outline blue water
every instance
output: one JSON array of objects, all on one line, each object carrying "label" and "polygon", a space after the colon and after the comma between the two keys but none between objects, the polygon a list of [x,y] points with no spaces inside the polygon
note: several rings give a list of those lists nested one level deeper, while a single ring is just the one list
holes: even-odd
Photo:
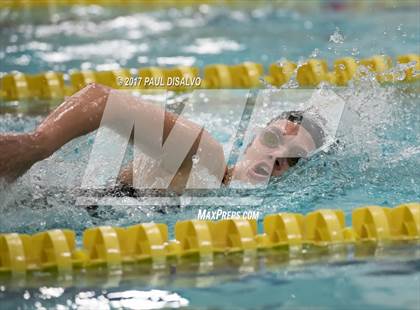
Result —
[{"label": "blue water", "polygon": [[[43,70],[96,69],[103,70],[120,66],[134,68],[146,65],[202,65],[212,63],[234,63],[246,60],[257,61],[267,65],[284,57],[297,61],[312,56],[331,60],[341,56],[363,57],[383,53],[392,56],[408,53],[419,53],[419,10],[385,10],[332,12],[328,11],[306,12],[265,7],[253,10],[229,10],[204,6],[198,9],[164,10],[149,12],[120,9],[105,9],[92,6],[67,9],[24,11],[0,11],[0,71],[7,72],[13,70],[36,72]],[[152,275],[144,271],[62,278],[50,277],[13,280],[0,278],[0,308],[34,308],[42,306],[50,308],[57,304],[72,308],[89,305],[93,308],[119,307],[124,292],[127,300],[139,305],[151,299],[155,307],[162,306],[156,300],[173,300],[172,306],[188,302],[191,307],[267,309],[316,306],[329,308],[416,309],[420,307],[419,248],[412,245],[394,250],[390,248],[373,250],[365,258],[352,248],[331,260],[329,256],[302,264],[301,259],[281,259],[278,252],[270,262],[265,256],[248,260],[238,256],[213,267],[182,265]],[[420,113],[418,84],[381,87],[373,81],[367,80],[337,91],[346,101],[346,108],[337,133],[340,143],[336,150],[301,163],[280,179],[274,180],[267,189],[247,193],[251,197],[256,195],[264,199],[262,205],[252,207],[262,215],[282,211],[306,213],[319,208],[341,208],[349,218],[353,208],[366,204],[393,206],[403,202],[420,200]],[[197,217],[197,206],[182,205],[178,207],[123,207],[101,206],[94,217],[75,202],[90,152],[94,135],[90,134],[69,143],[51,157],[37,164],[15,184],[0,189],[0,232],[32,233],[53,228],[71,228],[79,234],[85,229],[94,225],[112,225],[119,226],[151,221],[166,223],[171,229],[176,221]],[[23,132],[33,130],[56,103],[34,102],[0,103],[0,132]],[[226,134],[232,132],[229,101],[214,104],[216,115],[202,114],[194,116],[203,121],[208,120],[208,128],[222,143],[226,143]],[[232,210],[243,210],[245,206],[239,204],[224,208]],[[275,105],[261,112],[267,116],[272,116]],[[230,194],[229,190],[219,190],[217,195]]]},{"label": "blue water", "polygon": [[[419,53],[419,11],[414,9],[377,10],[317,11],[309,12],[275,8],[266,5],[260,8],[247,10],[204,7],[151,11],[116,8],[111,9],[96,7],[51,8],[49,12],[42,8],[26,11],[2,11],[0,33],[0,71],[7,72],[14,70],[35,73],[44,70],[66,71],[72,69],[103,69],[117,67],[136,68],[149,65],[169,66],[182,64],[202,66],[213,63],[225,63],[230,64],[246,61],[260,62],[266,65],[282,58],[297,61],[311,56],[333,60],[341,56],[368,57],[375,54],[397,55],[407,53]],[[330,40],[331,35],[338,29],[344,40]]]}]

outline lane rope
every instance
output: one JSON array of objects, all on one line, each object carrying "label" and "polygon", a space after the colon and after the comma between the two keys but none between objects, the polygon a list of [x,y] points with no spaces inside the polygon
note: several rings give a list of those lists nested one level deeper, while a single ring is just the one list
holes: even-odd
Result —
[{"label": "lane rope", "polygon": [[37,74],[29,74],[14,72],[4,75],[0,81],[0,99],[7,101],[34,99],[62,99],[73,94],[90,83],[97,83],[109,86],[116,89],[137,90],[148,89],[164,89],[180,92],[199,88],[211,89],[280,87],[294,78],[300,87],[314,87],[323,82],[338,86],[345,86],[352,80],[362,79],[367,76],[376,80],[381,83],[412,82],[420,80],[420,55],[415,54],[399,55],[394,68],[390,56],[376,55],[369,58],[358,60],[350,57],[346,57],[335,60],[330,72],[327,62],[321,59],[310,59],[298,65],[289,61],[271,64],[266,73],[262,64],[251,62],[246,62],[235,65],[213,64],[205,66],[201,71],[198,67],[179,66],[175,67],[146,67],[138,69],[121,69],[106,71],[71,71],[67,73],[50,71]]},{"label": "lane rope", "polygon": [[338,209],[320,209],[304,215],[296,213],[280,213],[268,215],[263,219],[263,232],[259,233],[256,220],[238,218],[215,221],[193,220],[180,221],[175,224],[173,240],[169,240],[168,225],[157,223],[145,223],[124,228],[107,226],[88,228],[83,233],[83,244],[81,248],[76,247],[76,235],[74,231],[65,229],[56,229],[37,233],[33,235],[12,233],[0,234],[0,273],[22,273],[39,270],[71,271],[75,269],[99,266],[109,267],[145,261],[155,261],[164,262],[168,259],[196,256],[210,259],[215,255],[221,254],[225,256],[231,253],[257,251],[280,248],[295,252],[308,245],[320,248],[349,244],[378,243],[413,241],[417,243],[420,239],[420,202],[401,204],[393,208],[374,206],[363,206],[352,211],[352,226],[345,227],[345,216],[343,211]]}]

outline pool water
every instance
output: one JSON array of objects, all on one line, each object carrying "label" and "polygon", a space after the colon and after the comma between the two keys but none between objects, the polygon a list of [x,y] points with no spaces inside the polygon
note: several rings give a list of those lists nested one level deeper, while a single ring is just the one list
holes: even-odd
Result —
[{"label": "pool water", "polygon": [[[314,56],[330,60],[349,55],[360,58],[382,53],[392,56],[409,53],[419,53],[419,10],[329,11],[307,12],[272,8],[268,6],[247,10],[208,7],[148,11],[77,6],[71,9],[57,8],[48,10],[0,11],[0,71],[16,70],[31,73],[47,70],[67,71],[74,68],[104,70],[121,66],[132,68],[148,65],[203,65],[211,63],[233,63],[250,60],[267,65],[284,57],[296,61]],[[344,253],[317,257],[313,260],[280,259],[278,254],[249,258],[240,256],[224,260],[219,266],[185,265],[151,274],[147,272],[112,273],[63,279],[57,276],[13,281],[6,279],[0,281],[0,303],[6,308],[36,308],[53,306],[102,308],[148,304],[154,307],[184,305],[188,303],[193,308],[293,308],[315,306],[331,308],[416,309],[420,307],[420,253],[418,245],[373,248],[368,256],[359,255],[357,249],[350,249]],[[262,215],[283,211],[304,213],[321,208],[343,209],[348,218],[355,207],[366,204],[392,206],[404,202],[420,200],[420,125],[419,84],[381,86],[368,78],[343,89],[334,90],[347,102],[337,135],[341,143],[332,151],[300,163],[279,179],[272,181],[266,189],[246,193],[251,198],[256,195],[263,199],[263,204],[252,207]],[[170,231],[176,221],[197,217],[197,207],[185,202],[176,207],[160,206],[141,207],[101,206],[93,217],[83,206],[75,205],[95,133],[72,141],[49,158],[33,166],[30,171],[11,186],[2,185],[0,191],[0,232],[32,233],[53,228],[69,228],[77,231],[79,243],[82,230],[95,225],[125,226],[136,223],[154,221],[168,224]],[[0,132],[23,132],[33,130],[57,102],[31,102],[0,103]],[[233,108],[227,99],[217,102],[207,114],[202,108],[194,119],[208,124],[207,128],[225,145],[233,129],[230,114]],[[169,109],[178,110],[184,106],[179,97],[173,96]],[[265,118],[271,118],[276,102],[261,112]],[[224,207],[230,210],[243,210],[244,206],[239,203]],[[212,193],[220,196],[233,194],[227,188]]]},{"label": "pool water", "polygon": [[97,6],[64,8],[60,7],[38,8],[22,11],[1,11],[0,50],[1,71],[8,72],[14,70],[31,73],[35,73],[45,70],[67,71],[71,69],[93,69],[104,70],[117,67],[137,68],[148,65],[168,66],[175,65],[203,65],[217,63],[231,64],[246,61],[260,62],[266,65],[285,58],[295,61],[318,57],[330,61],[342,56],[369,57],[376,54],[394,55],[419,52],[418,10],[413,9],[342,11],[319,10],[305,12],[272,7],[267,5],[254,9],[240,9],[241,4],[229,9],[204,5],[197,8],[188,7],[176,9],[149,11],[135,8],[104,8]]},{"label": "pool water", "polygon": [[0,288],[0,297],[4,309],[21,308],[52,308],[57,307],[75,309],[108,309],[112,308],[143,309],[177,308],[187,304],[193,309],[294,309],[318,307],[324,309],[418,309],[419,268],[418,247],[411,246],[377,251],[375,257],[356,257],[320,259],[312,263],[278,259],[281,253],[273,253],[270,261],[270,255],[264,254],[262,258],[247,261],[242,257],[224,258],[219,267],[198,266],[192,262],[177,265],[176,270],[156,270],[152,273],[141,269],[135,270],[127,270],[122,274],[113,274],[102,271],[73,278],[53,276],[49,279],[41,278],[26,279],[26,287],[19,288],[16,279],[14,284],[4,283]]}]

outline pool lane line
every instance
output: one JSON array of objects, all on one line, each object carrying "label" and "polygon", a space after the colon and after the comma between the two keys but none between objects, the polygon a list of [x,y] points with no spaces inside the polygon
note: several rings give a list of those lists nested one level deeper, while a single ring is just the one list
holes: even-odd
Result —
[{"label": "pool lane line", "polygon": [[352,245],[372,244],[381,245],[398,242],[409,242],[417,247],[420,239],[420,203],[414,202],[399,205],[393,208],[374,206],[363,206],[352,211],[352,226],[345,227],[345,216],[343,211],[338,209],[322,209],[313,211],[305,215],[294,213],[280,213],[268,215],[263,219],[263,232],[259,234],[256,220],[241,218],[214,220],[188,220],[176,222],[173,234],[175,238],[169,241],[168,225],[157,223],[144,223],[125,228],[106,226],[88,228],[83,233],[83,248],[76,247],[76,235],[74,231],[66,229],[56,229],[30,235],[13,233],[0,234],[0,273],[22,274],[27,272],[55,270],[61,272],[70,272],[76,269],[98,267],[111,269],[122,265],[150,261],[161,264],[173,259],[179,259],[187,257],[203,257],[211,260],[216,255],[225,256],[234,253],[252,253],[274,249],[281,249],[290,254],[302,251],[308,246],[318,249],[324,249]]},{"label": "pool lane line", "polygon": [[276,88],[283,87],[292,80],[296,80],[297,86],[305,88],[315,87],[322,83],[327,83],[337,86],[347,86],[350,81],[368,79],[384,84],[388,83],[415,82],[420,81],[420,54],[407,54],[397,56],[395,67],[389,56],[377,55],[360,60],[350,57],[344,57],[335,60],[330,71],[326,60],[318,59],[309,59],[299,64],[287,60],[269,65],[267,73],[262,64],[251,62],[246,62],[234,65],[216,64],[210,64],[201,69],[197,67],[180,66],[170,67],[143,67],[137,70],[124,68],[106,71],[76,71],[72,70],[66,73],[51,71],[34,74],[29,74],[14,72],[3,75],[0,80],[0,100],[9,101],[32,99],[50,100],[55,99],[61,99],[71,95],[91,83],[99,83],[117,89],[140,92],[146,89],[164,89],[176,92],[185,92],[197,89],[235,89]]}]

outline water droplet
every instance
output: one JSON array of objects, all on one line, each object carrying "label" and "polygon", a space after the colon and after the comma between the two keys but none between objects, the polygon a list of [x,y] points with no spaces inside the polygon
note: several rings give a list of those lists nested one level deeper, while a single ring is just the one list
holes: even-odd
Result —
[{"label": "water droplet", "polygon": [[359,51],[358,48],[354,47],[353,46],[351,54],[352,56],[356,56],[359,55]]},{"label": "water droplet", "polygon": [[312,52],[309,57],[311,58],[315,58],[319,56],[320,50],[317,48],[315,48]]},{"label": "water droplet", "polygon": [[344,36],[340,33],[340,29],[337,27],[335,31],[330,37],[329,41],[338,44],[342,44],[344,41]]},{"label": "water droplet", "polygon": [[30,293],[26,290],[23,295],[23,297],[26,301],[27,300],[31,297]]},{"label": "water droplet", "polygon": [[192,161],[194,166],[197,165],[200,159],[198,155],[196,154],[192,156]]}]

